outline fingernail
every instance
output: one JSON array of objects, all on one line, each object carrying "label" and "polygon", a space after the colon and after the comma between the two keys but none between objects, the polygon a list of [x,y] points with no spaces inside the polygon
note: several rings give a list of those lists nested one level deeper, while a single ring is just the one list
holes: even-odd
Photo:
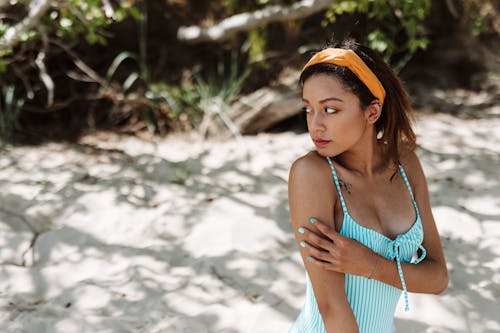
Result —
[{"label": "fingernail", "polygon": [[301,247],[305,248],[306,246],[306,245],[304,241],[301,241],[300,244]]},{"label": "fingernail", "polygon": [[309,221],[310,223],[314,223],[315,221],[315,219],[314,218],[310,218]]},{"label": "fingernail", "polygon": [[312,258],[311,257],[307,257],[306,260],[307,262],[311,262],[312,260]]},{"label": "fingernail", "polygon": [[298,227],[298,232],[302,234],[304,234],[305,231],[304,228],[300,227],[299,229]]}]

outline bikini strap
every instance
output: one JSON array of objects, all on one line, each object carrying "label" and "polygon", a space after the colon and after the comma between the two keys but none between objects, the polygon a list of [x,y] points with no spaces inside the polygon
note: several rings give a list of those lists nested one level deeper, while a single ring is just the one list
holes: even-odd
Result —
[{"label": "bikini strap", "polygon": [[330,157],[327,156],[326,158],[330,166],[331,171],[333,176],[335,185],[340,198],[344,216],[348,215],[347,209],[346,206],[342,193],[337,175],[335,169],[331,160]]},{"label": "bikini strap", "polygon": [[418,210],[417,206],[409,181],[402,165],[400,163],[399,168],[400,172],[407,187],[415,209],[418,215]]}]

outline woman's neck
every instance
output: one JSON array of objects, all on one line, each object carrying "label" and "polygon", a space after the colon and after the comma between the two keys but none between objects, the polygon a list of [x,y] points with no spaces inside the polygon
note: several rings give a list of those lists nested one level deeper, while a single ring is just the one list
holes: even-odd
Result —
[{"label": "woman's neck", "polygon": [[390,164],[388,160],[385,157],[385,145],[374,138],[368,142],[358,144],[354,148],[335,157],[336,162],[344,168],[359,174],[369,179],[387,169]]}]

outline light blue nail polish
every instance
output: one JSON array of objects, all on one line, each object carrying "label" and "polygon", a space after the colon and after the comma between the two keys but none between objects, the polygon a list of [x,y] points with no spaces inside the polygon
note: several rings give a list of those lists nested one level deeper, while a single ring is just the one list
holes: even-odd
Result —
[{"label": "light blue nail polish", "polygon": [[307,257],[306,260],[307,262],[311,262],[312,260],[312,258],[311,257]]},{"label": "light blue nail polish", "polygon": [[305,248],[306,246],[306,245],[304,241],[301,241],[300,244],[301,247]]},{"label": "light blue nail polish", "polygon": [[315,219],[314,218],[310,218],[309,221],[310,223],[314,223],[315,221]]},{"label": "light blue nail polish", "polygon": [[298,227],[298,232],[302,234],[304,234],[305,231],[304,228],[300,227],[299,229]]}]

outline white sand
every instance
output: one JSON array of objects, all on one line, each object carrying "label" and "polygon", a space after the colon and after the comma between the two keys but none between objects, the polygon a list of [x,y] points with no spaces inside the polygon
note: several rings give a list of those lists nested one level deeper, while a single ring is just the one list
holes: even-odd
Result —
[{"label": "white sand", "polygon": [[[293,160],[312,148],[306,134],[283,133],[245,137],[242,142],[201,142],[193,138],[172,137],[154,142],[108,134],[83,138],[85,145],[45,144],[39,147],[11,147],[0,156],[0,332],[196,332],[254,333],[287,332],[304,301],[304,274],[288,219],[287,188],[288,170]],[[428,177],[434,211],[447,257],[451,281],[449,289],[441,296],[410,294],[410,313],[404,313],[402,303],[397,307],[396,332],[473,333],[500,332],[500,109],[494,106],[477,120],[462,120],[443,114],[420,116],[417,130],[420,142],[419,154]]]}]

